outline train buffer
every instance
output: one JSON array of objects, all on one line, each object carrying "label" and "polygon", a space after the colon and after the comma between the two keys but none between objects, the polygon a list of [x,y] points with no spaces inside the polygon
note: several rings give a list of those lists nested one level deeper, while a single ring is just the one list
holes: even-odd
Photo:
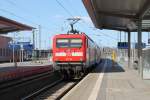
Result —
[{"label": "train buffer", "polygon": [[[82,80],[70,91],[61,99],[64,100],[149,100],[150,98],[150,82],[147,82],[150,80],[145,80],[143,81],[139,76],[136,69],[129,69],[126,62],[124,62],[124,64],[116,66],[115,68],[112,68],[111,63],[112,62],[110,59],[106,59],[97,67],[95,72],[90,73]],[[99,68],[102,67],[103,65],[103,68]]]}]

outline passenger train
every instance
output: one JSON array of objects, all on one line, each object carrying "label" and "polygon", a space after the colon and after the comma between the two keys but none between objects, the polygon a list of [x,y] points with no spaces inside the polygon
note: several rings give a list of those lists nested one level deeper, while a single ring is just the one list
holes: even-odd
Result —
[{"label": "passenger train", "polygon": [[84,33],[78,34],[78,33],[76,34],[63,34],[55,35],[53,39],[53,65],[55,69],[60,71],[63,74],[64,78],[69,77],[74,78],[77,76],[81,76],[83,75],[90,69],[95,65],[99,63],[101,59],[101,51],[98,45],[89,37]]}]

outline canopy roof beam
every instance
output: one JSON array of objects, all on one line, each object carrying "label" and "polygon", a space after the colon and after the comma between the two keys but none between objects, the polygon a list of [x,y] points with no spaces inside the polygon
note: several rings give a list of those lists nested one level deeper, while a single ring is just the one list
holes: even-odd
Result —
[{"label": "canopy roof beam", "polygon": [[144,22],[144,24],[142,21],[142,31],[149,31],[150,27],[149,20],[150,22],[150,0],[114,0],[82,0],[96,28],[102,29],[103,28],[105,29],[120,30],[118,31],[122,30],[128,32],[129,29],[132,32],[137,31],[138,26],[137,22],[140,20],[148,22],[148,24]]},{"label": "canopy roof beam", "polygon": [[136,15],[131,15],[123,14],[115,12],[103,11],[98,11],[99,14],[107,16],[111,16],[118,17],[127,18],[136,19],[135,16]]},{"label": "canopy roof beam", "polygon": [[15,21],[2,16],[0,16],[0,34],[7,34],[9,32],[22,31],[26,30],[27,31],[31,31],[32,29],[36,29],[32,27],[21,23]]},{"label": "canopy roof beam", "polygon": [[[104,26],[100,27],[103,29],[116,30],[118,30],[118,28],[114,27]],[[128,29],[120,28],[119,29],[119,31],[128,31]]]},{"label": "canopy roof beam", "polygon": [[137,13],[136,17],[141,18],[143,18],[148,11],[149,11],[150,7],[150,0],[148,0],[144,3],[143,7],[139,10],[139,13]]}]

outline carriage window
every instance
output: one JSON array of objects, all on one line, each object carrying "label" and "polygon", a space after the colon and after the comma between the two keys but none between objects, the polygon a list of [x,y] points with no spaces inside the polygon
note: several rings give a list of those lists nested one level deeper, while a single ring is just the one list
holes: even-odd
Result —
[{"label": "carriage window", "polygon": [[70,39],[70,47],[80,48],[82,45],[82,40],[80,39]]},{"label": "carriage window", "polygon": [[56,44],[57,49],[58,48],[62,48],[69,47],[69,39],[57,39]]}]

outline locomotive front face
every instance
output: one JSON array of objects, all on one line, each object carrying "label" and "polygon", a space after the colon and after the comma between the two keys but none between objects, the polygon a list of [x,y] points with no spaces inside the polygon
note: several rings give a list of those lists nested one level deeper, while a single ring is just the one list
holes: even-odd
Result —
[{"label": "locomotive front face", "polygon": [[58,71],[63,74],[62,75],[64,79],[70,78],[74,78],[76,77],[85,75],[86,72],[88,72],[89,68],[93,67],[91,66],[97,63],[96,62],[97,57],[95,56],[98,56],[96,52],[96,46],[95,44],[87,35],[83,34],[59,34],[61,35],[56,35],[53,40],[53,68]]},{"label": "locomotive front face", "polygon": [[83,36],[77,36],[76,38],[76,35],[66,35],[61,37],[57,37],[54,39],[53,48],[53,61],[59,63],[64,64],[62,63],[71,64],[76,63],[74,64],[85,62],[86,59],[85,54],[85,38],[84,40]]}]

